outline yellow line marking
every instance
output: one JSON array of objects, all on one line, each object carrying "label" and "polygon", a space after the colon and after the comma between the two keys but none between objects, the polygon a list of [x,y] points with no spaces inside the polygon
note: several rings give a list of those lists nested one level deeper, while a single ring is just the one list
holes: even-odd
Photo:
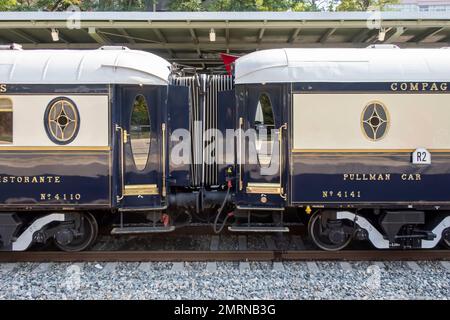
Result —
[{"label": "yellow line marking", "polygon": [[94,146],[90,147],[74,146],[0,146],[0,151],[109,151],[112,149],[108,146]]}]

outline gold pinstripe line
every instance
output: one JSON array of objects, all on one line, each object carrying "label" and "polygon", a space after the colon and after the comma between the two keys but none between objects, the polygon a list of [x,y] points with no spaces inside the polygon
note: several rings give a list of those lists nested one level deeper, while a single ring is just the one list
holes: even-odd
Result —
[{"label": "gold pinstripe line", "polygon": [[[294,153],[412,153],[417,149],[292,149],[291,152]],[[431,153],[450,153],[450,149],[427,149]]]},{"label": "gold pinstripe line", "polygon": [[84,146],[0,146],[0,152],[3,151],[109,151],[112,149],[108,146],[92,146],[88,147]]}]

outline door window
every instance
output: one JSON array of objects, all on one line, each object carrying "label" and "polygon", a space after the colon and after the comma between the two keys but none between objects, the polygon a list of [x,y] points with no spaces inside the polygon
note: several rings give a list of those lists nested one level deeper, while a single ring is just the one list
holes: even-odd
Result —
[{"label": "door window", "polygon": [[150,138],[151,133],[149,112],[147,103],[143,95],[138,95],[135,99],[131,115],[130,130],[130,141],[134,160],[137,170],[141,171],[145,169],[148,159],[150,148]]},{"label": "door window", "polygon": [[255,118],[254,123],[254,128],[256,131],[256,149],[259,163],[261,167],[269,167],[271,161],[273,150],[274,140],[277,136],[277,130],[275,130],[275,126],[273,109],[271,101],[267,93],[262,93],[259,98],[256,110]]}]

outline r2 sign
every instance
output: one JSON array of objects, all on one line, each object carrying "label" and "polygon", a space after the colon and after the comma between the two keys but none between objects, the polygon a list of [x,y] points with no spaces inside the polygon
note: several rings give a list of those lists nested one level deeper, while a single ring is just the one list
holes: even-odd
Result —
[{"label": "r2 sign", "polygon": [[419,148],[415,150],[412,155],[412,163],[415,164],[431,164],[431,155],[429,151],[424,148]]}]

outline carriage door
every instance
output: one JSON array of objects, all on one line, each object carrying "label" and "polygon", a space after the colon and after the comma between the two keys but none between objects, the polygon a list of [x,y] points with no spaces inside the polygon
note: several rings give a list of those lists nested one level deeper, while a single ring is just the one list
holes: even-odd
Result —
[{"label": "carriage door", "polygon": [[246,195],[246,202],[265,206],[281,204],[285,200],[285,181],[284,177],[287,142],[286,137],[286,124],[287,120],[282,94],[282,85],[249,85],[245,91],[245,101],[242,115],[239,120],[241,128],[243,128],[246,140],[244,150],[240,154],[245,157],[245,161],[241,166],[241,181],[239,186],[241,193]]},{"label": "carriage door", "polygon": [[119,167],[121,180],[119,184],[122,188],[117,193],[117,199],[121,207],[136,208],[156,208],[160,207],[165,187],[163,180],[164,171],[162,165],[164,154],[162,138],[165,134],[165,126],[162,120],[164,116],[160,113],[166,108],[161,108],[161,87],[155,86],[125,86],[120,89],[120,101],[119,105],[120,123],[116,128],[119,150]]}]

